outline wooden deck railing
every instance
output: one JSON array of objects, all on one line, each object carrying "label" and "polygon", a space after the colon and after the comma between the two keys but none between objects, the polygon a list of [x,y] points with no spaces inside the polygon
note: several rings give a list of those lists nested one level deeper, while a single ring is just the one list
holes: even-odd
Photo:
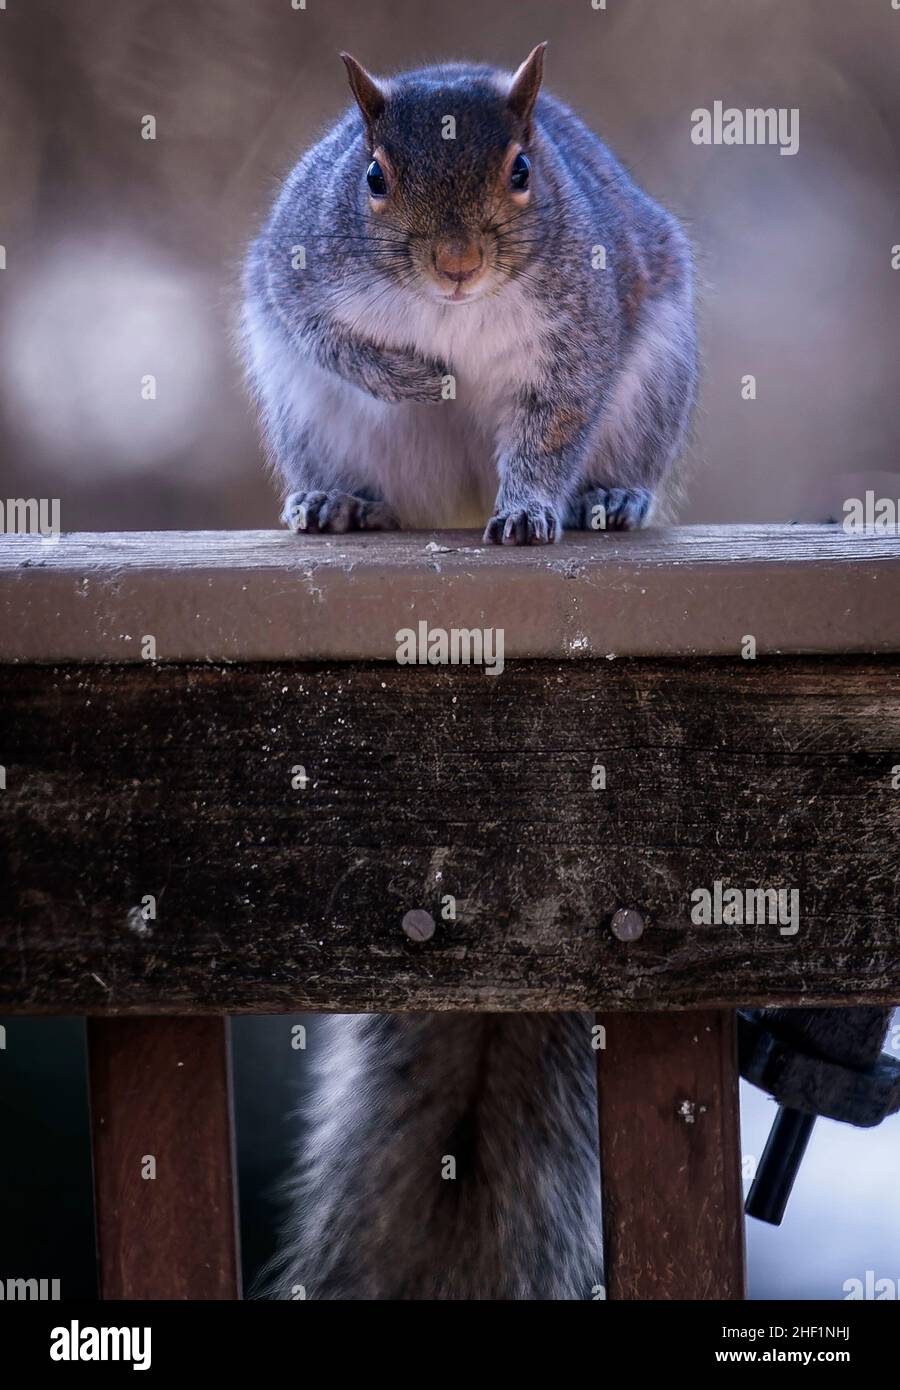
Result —
[{"label": "wooden deck railing", "polygon": [[[702,528],[572,538],[553,550],[488,548],[473,533],[299,538],[279,533],[115,534],[0,539],[0,690],[6,718],[0,759],[5,898],[0,914],[0,1012],[88,1014],[103,1296],[229,1297],[237,1293],[224,1015],[240,1011],[597,1009],[607,1045],[598,1052],[609,1296],[629,1298],[743,1296],[743,1262],[734,1011],[738,1005],[882,1003],[900,1001],[900,538],[802,526]],[[503,674],[480,667],[397,663],[398,630],[503,630]],[[692,895],[715,884],[798,893],[798,928],[692,921]],[[430,914],[433,934],[404,931],[411,910]],[[141,1157],[157,1155],[157,1179],[142,1181]]]}]

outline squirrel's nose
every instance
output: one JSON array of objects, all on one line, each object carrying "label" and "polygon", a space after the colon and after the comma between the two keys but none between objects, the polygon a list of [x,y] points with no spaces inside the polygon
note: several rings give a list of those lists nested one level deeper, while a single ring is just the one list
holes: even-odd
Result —
[{"label": "squirrel's nose", "polygon": [[436,270],[441,276],[461,284],[475,276],[483,265],[483,250],[480,244],[468,239],[452,237],[442,239],[436,242],[433,249],[433,262]]}]

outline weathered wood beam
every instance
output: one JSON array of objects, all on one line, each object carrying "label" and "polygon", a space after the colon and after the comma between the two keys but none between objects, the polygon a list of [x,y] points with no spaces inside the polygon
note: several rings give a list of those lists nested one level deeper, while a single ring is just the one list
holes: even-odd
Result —
[{"label": "weathered wood beam", "polygon": [[233,1175],[226,1020],[220,1018],[90,1019],[88,1033],[97,1233],[101,1297],[105,1299],[233,1300],[239,1296],[236,1213]]},{"label": "weathered wood beam", "polygon": [[710,1010],[665,1014],[613,1014],[602,1016],[606,1046],[598,1052],[600,1142],[607,1297],[618,1300],[740,1300],[746,1296],[738,1084],[734,1013]]},{"label": "weathered wood beam", "polygon": [[284,532],[123,533],[4,537],[0,546],[0,661],[140,661],[149,635],[161,661],[395,660],[397,629],[424,621],[433,626],[504,629],[505,659],[737,654],[750,634],[760,654],[900,651],[900,537],[875,534],[847,535],[837,526],[730,526],[669,528],[629,534],[569,534],[553,549],[484,546],[476,532],[296,537]]},{"label": "weathered wood beam", "polygon": [[[759,1004],[891,1003],[900,998],[900,794],[891,768],[900,763],[900,661],[867,659],[517,662],[495,679],[474,668],[404,668],[375,663],[212,666],[0,666],[7,787],[0,797],[4,895],[0,910],[0,1010],[74,1013],[400,1009],[658,1009]],[[799,892],[799,930],[791,936],[775,925],[699,925],[691,921],[691,892],[718,882]],[[639,939],[624,943],[610,932],[611,914],[624,905],[642,909],[648,924]],[[431,912],[437,928],[428,940],[411,940],[401,923],[413,908]]]}]

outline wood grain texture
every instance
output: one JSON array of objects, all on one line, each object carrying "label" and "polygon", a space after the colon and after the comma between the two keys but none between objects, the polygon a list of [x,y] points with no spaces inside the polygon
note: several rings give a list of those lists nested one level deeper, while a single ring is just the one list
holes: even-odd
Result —
[{"label": "wood grain texture", "polygon": [[284,532],[242,532],[69,534],[51,541],[35,536],[6,536],[0,546],[0,661],[140,661],[144,635],[155,637],[157,657],[164,661],[395,660],[398,629],[423,621],[444,628],[503,628],[506,659],[740,654],[744,634],[754,635],[760,654],[900,651],[900,536],[845,534],[839,526],[662,527],[633,533],[567,533],[560,545],[548,548],[485,546],[475,532],[454,532],[292,536]]},{"label": "wood grain texture", "polygon": [[602,1016],[607,1046],[598,1053],[599,1118],[607,1297],[619,1300],[738,1300],[746,1297],[737,1063],[734,1014],[720,1009],[678,1013],[612,1014]]},{"label": "wood grain texture", "polygon": [[[900,683],[897,660],[516,663],[495,679],[470,669],[333,666],[0,668],[7,787],[0,797],[0,1006],[4,1011],[112,1013],[322,1010],[659,1008],[748,1004],[894,1003],[900,996],[900,796],[890,770],[900,762]],[[699,926],[690,921],[690,893],[718,879],[732,886],[796,889],[800,895],[800,931],[784,937],[775,926]],[[611,915],[622,906],[640,906],[650,921],[640,940],[624,944],[610,933]],[[413,942],[401,928],[406,911],[430,910],[438,927],[429,941]],[[139,910],[146,896],[156,898],[156,918],[145,922]],[[606,791],[592,789],[593,769],[606,767]],[[307,769],[306,790],[291,785],[298,765]],[[456,920],[445,918],[443,896],[456,898]]]},{"label": "wood grain texture", "polygon": [[[90,1019],[88,1033],[96,1208],[101,1295],[105,1299],[162,1299],[221,1300],[239,1297],[226,1024],[222,1018]],[[156,1161],[156,1178],[142,1177],[148,1156]]]}]

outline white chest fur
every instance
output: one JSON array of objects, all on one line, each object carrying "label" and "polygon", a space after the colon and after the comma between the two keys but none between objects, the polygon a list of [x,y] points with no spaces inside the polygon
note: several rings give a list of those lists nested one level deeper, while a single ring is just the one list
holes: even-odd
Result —
[{"label": "white chest fur", "polygon": [[509,415],[517,392],[541,377],[545,321],[521,286],[514,283],[469,304],[442,304],[402,290],[393,295],[363,290],[341,305],[340,316],[347,325],[365,323],[367,334],[390,345],[410,346],[449,365],[455,396],[435,405],[386,405],[364,397],[351,388],[343,388],[334,405],[354,416],[357,465],[362,464],[368,481],[378,487],[405,527],[483,526],[491,510],[498,483],[495,461],[497,437]]},{"label": "white chest fur", "polygon": [[[447,363],[454,380],[455,396],[436,404],[392,404],[381,402],[299,354],[259,308],[247,306],[244,322],[245,342],[268,416],[288,419],[298,439],[308,430],[320,443],[322,459],[312,461],[323,486],[362,487],[385,499],[405,528],[484,526],[497,491],[496,444],[519,389],[540,379],[545,321],[521,286],[509,283],[500,292],[466,304],[440,304],[403,290],[387,292],[377,282],[344,295],[331,311],[353,330],[383,344],[410,347]],[[279,461],[289,489],[303,485],[299,467],[289,455]]]}]

